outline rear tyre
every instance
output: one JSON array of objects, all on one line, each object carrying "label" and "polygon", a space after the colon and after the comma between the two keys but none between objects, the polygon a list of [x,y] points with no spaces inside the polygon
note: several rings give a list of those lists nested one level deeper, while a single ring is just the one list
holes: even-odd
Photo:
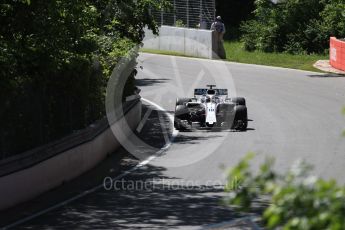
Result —
[{"label": "rear tyre", "polygon": [[233,97],[235,98],[231,98],[230,100],[237,105],[239,105],[246,106],[246,102],[245,98],[241,97]]},{"label": "rear tyre", "polygon": [[189,98],[177,98],[176,101],[176,106],[183,105],[184,105],[192,100]]}]

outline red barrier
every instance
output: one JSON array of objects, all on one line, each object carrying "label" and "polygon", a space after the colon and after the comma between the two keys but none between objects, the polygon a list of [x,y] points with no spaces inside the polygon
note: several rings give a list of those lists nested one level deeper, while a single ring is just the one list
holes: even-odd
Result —
[{"label": "red barrier", "polygon": [[331,37],[330,40],[330,64],[335,68],[345,71],[345,41],[339,40],[334,37]]}]

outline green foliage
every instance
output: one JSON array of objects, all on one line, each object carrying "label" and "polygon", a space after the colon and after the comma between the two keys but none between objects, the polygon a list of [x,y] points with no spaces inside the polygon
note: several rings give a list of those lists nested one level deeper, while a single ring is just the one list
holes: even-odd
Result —
[{"label": "green foliage", "polygon": [[329,36],[345,37],[345,2],[341,0],[325,0],[321,1],[317,0],[291,0],[281,1],[277,5],[268,0],[255,0],[254,19],[242,23],[241,28],[243,35],[242,39],[245,43],[246,50],[259,50],[269,52],[275,51],[280,52],[284,51],[291,53],[325,53],[329,47]]},{"label": "green foliage", "polygon": [[185,25],[183,21],[179,19],[180,20],[176,20],[175,25],[177,27],[185,27]]},{"label": "green foliage", "polygon": [[[251,171],[249,162],[253,159],[255,155],[253,153],[249,153],[231,170],[227,179],[227,184],[225,188],[225,192],[229,192],[230,196],[229,201],[228,199],[229,204],[233,205],[240,209],[244,211],[248,211],[251,207],[253,200],[256,199],[264,188],[265,184],[272,180],[274,180],[276,176],[271,170],[271,166],[273,163],[273,159],[266,159],[266,162],[260,168],[260,172],[258,176],[254,176]],[[231,185],[238,182],[239,180],[241,185],[234,189]]]},{"label": "green foliage", "polygon": [[252,17],[252,13],[254,9],[254,0],[217,0],[216,3],[216,14],[221,16],[224,23],[226,27],[226,31],[227,31],[224,37],[226,39],[231,39],[231,40],[235,39],[239,39],[240,35],[239,27],[240,27],[241,22],[249,19]]},{"label": "green foliage", "polygon": [[[97,0],[75,1],[61,0],[55,1],[5,0],[0,3],[0,88],[0,119],[3,123],[0,133],[0,150],[3,157],[20,152],[63,136],[75,130],[83,128],[105,115],[104,99],[106,83],[117,61],[123,56],[135,45],[141,43],[146,26],[154,32],[158,32],[157,26],[149,10],[163,8],[168,5],[165,0],[131,0],[125,1]],[[134,76],[130,76],[129,81],[125,90],[128,94],[133,88]]]},{"label": "green foliage", "polygon": [[253,64],[265,65],[281,67],[298,69],[312,71],[316,72],[320,71],[312,66],[318,60],[328,59],[328,56],[324,55],[310,55],[300,54],[296,55],[285,53],[272,53],[264,52],[256,50],[254,52],[250,52],[243,49],[244,45],[244,42],[224,41],[224,47],[226,51],[227,60],[237,62]]},{"label": "green foliage", "polygon": [[322,22],[323,30],[324,30],[330,34],[330,35],[338,37],[344,37],[345,35],[345,4],[343,0],[324,0],[327,4],[324,9],[320,14],[323,20]]},{"label": "green foliage", "polygon": [[230,204],[235,205],[243,209],[248,210],[251,206],[254,200],[262,196],[270,196],[270,203],[263,213],[263,221],[268,229],[333,229],[345,229],[345,187],[339,185],[333,180],[327,181],[310,175],[311,166],[302,161],[297,162],[286,174],[278,174],[273,169],[274,164],[272,159],[268,159],[261,166],[259,172],[255,175],[251,174],[249,162],[252,157],[246,157],[235,166],[229,175],[229,179],[228,184],[232,182],[233,178],[241,177],[243,182],[240,189],[228,191],[230,195],[227,201]]}]

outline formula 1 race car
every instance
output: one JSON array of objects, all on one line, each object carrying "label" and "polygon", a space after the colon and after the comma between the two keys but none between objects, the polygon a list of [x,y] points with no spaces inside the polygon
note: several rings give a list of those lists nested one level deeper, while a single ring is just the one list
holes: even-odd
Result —
[{"label": "formula 1 race car", "polygon": [[194,98],[177,98],[176,103],[174,125],[175,129],[180,130],[186,130],[193,127],[193,124],[197,124],[201,127],[224,127],[235,130],[246,131],[248,122],[247,111],[245,98],[241,97],[228,98],[228,89],[217,89],[215,85],[207,85],[208,88],[204,88],[194,89]]}]

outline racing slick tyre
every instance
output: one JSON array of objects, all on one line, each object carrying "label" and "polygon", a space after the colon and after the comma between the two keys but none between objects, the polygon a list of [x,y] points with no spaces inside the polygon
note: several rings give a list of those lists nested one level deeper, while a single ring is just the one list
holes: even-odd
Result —
[{"label": "racing slick tyre", "polygon": [[237,105],[239,105],[246,106],[246,102],[245,98],[241,97],[233,97],[235,98],[231,98],[231,101]]},{"label": "racing slick tyre", "polygon": [[187,120],[187,122],[190,118],[190,113],[188,107],[184,105],[177,105],[175,109],[174,124],[175,129],[178,130],[185,130],[186,128],[181,121],[183,120]]},{"label": "racing slick tyre", "polygon": [[235,107],[235,115],[232,127],[232,129],[243,131],[245,131],[247,130],[248,122],[247,107],[242,105],[240,105]]},{"label": "racing slick tyre", "polygon": [[192,100],[189,98],[177,98],[176,101],[176,106],[184,105]]}]

